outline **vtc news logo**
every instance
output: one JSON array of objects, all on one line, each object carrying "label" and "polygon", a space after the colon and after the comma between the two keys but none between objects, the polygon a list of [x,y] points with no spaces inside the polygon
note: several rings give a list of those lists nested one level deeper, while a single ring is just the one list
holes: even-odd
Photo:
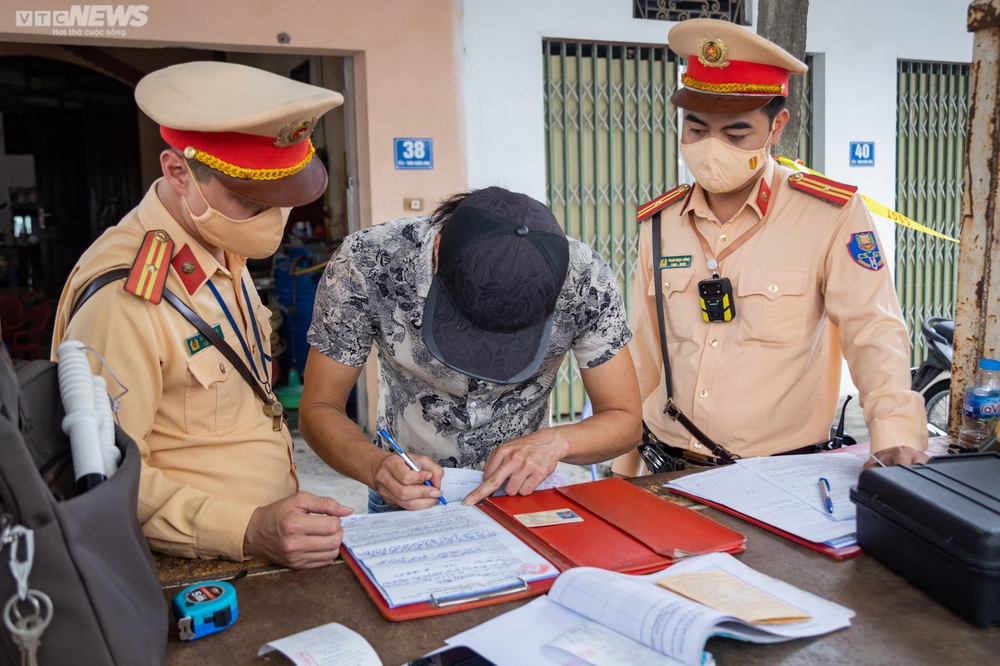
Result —
[{"label": "vtc news logo", "polygon": [[72,5],[68,10],[15,10],[15,27],[50,27],[55,28],[98,27],[141,27],[147,24],[149,5]]}]

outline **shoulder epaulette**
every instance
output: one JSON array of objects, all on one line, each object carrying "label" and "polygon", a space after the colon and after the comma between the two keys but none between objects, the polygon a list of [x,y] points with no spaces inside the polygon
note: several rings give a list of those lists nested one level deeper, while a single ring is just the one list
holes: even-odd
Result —
[{"label": "shoulder epaulette", "polygon": [[658,211],[663,209],[681,199],[691,190],[691,186],[687,184],[681,184],[655,199],[639,207],[638,211],[637,222],[643,221]]},{"label": "shoulder epaulette", "polygon": [[129,271],[124,290],[158,305],[161,299],[162,292],[169,272],[173,249],[173,242],[164,230],[156,230],[147,232]]},{"label": "shoulder epaulette", "polygon": [[857,191],[858,187],[845,184],[812,174],[803,172],[798,172],[789,175],[789,184],[792,188],[814,196],[839,207],[846,205]]}]

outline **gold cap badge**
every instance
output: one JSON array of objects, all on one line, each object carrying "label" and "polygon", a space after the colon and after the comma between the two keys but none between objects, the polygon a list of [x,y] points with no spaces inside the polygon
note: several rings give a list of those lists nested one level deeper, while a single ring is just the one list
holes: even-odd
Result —
[{"label": "gold cap badge", "polygon": [[729,65],[728,50],[724,43],[718,39],[703,38],[697,46],[698,59],[701,64],[707,67],[720,68],[724,68]]},{"label": "gold cap badge", "polygon": [[291,123],[284,126],[279,133],[273,144],[277,147],[286,147],[298,144],[307,139],[311,135],[314,125],[318,118],[315,117],[310,120],[297,123]]}]

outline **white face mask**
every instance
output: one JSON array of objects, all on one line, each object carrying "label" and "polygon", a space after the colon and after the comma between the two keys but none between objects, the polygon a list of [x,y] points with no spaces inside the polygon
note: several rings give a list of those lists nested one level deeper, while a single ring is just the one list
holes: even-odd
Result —
[{"label": "white face mask", "polygon": [[196,179],[192,173],[191,179],[207,207],[206,212],[197,217],[191,210],[186,199],[182,197],[194,224],[202,238],[212,245],[246,258],[259,259],[271,256],[279,247],[291,208],[268,208],[257,215],[245,220],[233,220],[210,206]]},{"label": "white face mask", "polygon": [[769,154],[772,134],[771,132],[761,148],[750,150],[739,149],[724,141],[716,138],[709,138],[690,144],[680,144],[680,151],[685,162],[699,184],[710,193],[726,193],[735,191],[744,185],[762,169]]}]

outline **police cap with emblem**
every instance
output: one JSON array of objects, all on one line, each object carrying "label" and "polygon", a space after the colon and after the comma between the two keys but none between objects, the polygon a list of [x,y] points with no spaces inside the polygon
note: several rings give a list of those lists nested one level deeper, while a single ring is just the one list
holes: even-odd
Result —
[{"label": "police cap with emblem", "polygon": [[321,195],[327,184],[327,169],[317,157],[310,136],[320,115],[343,103],[342,94],[258,69],[233,63],[200,61],[176,65],[147,74],[137,85],[135,95],[138,106],[160,126],[161,137],[174,149],[212,169],[214,177],[225,187],[244,198],[264,205],[286,207],[307,204]]},{"label": "police cap with emblem", "polygon": [[768,40],[729,22],[712,19],[690,19],[675,25],[668,33],[669,48],[676,54],[687,59],[687,70],[682,79],[683,86],[671,96],[671,102],[680,108],[709,113],[740,113],[761,108],[776,96],[787,97],[789,74],[805,74],[808,69],[805,64]]}]

